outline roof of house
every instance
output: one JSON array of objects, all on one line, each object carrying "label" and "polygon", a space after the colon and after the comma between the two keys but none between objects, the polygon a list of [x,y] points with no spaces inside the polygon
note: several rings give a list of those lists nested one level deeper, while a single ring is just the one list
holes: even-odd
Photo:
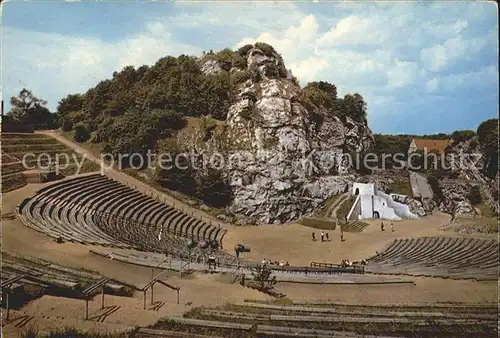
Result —
[{"label": "roof of house", "polygon": [[429,151],[436,150],[443,153],[447,145],[451,144],[451,140],[442,140],[426,139],[422,139],[414,138],[413,140],[415,143],[417,150],[424,150],[426,147],[428,152]]}]

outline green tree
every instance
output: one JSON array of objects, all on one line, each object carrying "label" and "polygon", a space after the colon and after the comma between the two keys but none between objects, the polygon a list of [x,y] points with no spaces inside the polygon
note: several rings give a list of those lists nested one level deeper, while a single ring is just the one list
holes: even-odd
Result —
[{"label": "green tree", "polygon": [[324,108],[328,112],[333,113],[333,109],[337,98],[337,91],[335,85],[330,84],[327,82],[319,81],[321,82],[314,82],[308,83],[306,87],[303,90],[305,95],[315,106]]},{"label": "green tree", "polygon": [[68,94],[67,96],[59,101],[56,110],[56,112],[61,116],[68,114],[72,112],[77,112],[81,110],[83,106],[83,97],[79,94]]},{"label": "green tree", "polygon": [[436,201],[441,202],[444,197],[444,195],[440,185],[437,178],[434,176],[428,176],[427,180],[433,192],[433,197]]},{"label": "green tree", "polygon": [[252,272],[252,277],[253,275],[254,280],[258,285],[260,290],[264,291],[268,291],[272,289],[276,284],[277,283],[276,276],[272,276],[272,270],[266,265],[257,265]]},{"label": "green tree", "polygon": [[274,56],[278,54],[274,48],[270,45],[266,43],[260,42],[256,42],[254,46],[256,47],[254,48],[260,49],[266,56],[270,57]]},{"label": "green tree", "polygon": [[231,89],[231,79],[229,73],[218,73],[220,74],[210,75],[203,78],[201,86],[203,114],[209,114],[213,117],[220,120],[225,120],[228,111],[231,103],[230,99]]},{"label": "green tree", "polygon": [[451,134],[451,139],[456,142],[463,142],[468,140],[475,136],[475,132],[471,130],[459,130],[461,131],[456,131]]},{"label": "green tree", "polygon": [[482,198],[479,186],[475,185],[477,186],[472,186],[468,195],[468,198],[471,204],[473,205],[477,205],[481,203],[482,202]]},{"label": "green tree", "polygon": [[253,45],[249,44],[246,44],[238,49],[238,54],[243,57],[247,57],[248,52],[252,49],[253,49]]},{"label": "green tree", "polygon": [[477,134],[480,146],[486,161],[484,171],[487,176],[493,178],[498,172],[498,161],[499,127],[499,122],[498,118],[494,119],[490,119],[480,124],[477,130]]},{"label": "green tree", "polygon": [[74,140],[77,142],[82,143],[80,142],[85,142],[90,139],[90,133],[87,126],[83,124],[79,124],[75,126]]},{"label": "green tree", "polygon": [[219,208],[227,206],[232,199],[232,191],[230,186],[225,181],[222,176],[222,172],[220,170],[208,167],[206,171],[201,171],[196,174],[196,193],[197,197],[213,207]]},{"label": "green tree", "polygon": [[8,112],[8,116],[11,117],[14,122],[23,125],[32,125],[34,129],[48,129],[55,128],[57,125],[55,115],[50,112],[45,106],[47,102],[34,96],[32,92],[25,88],[23,88],[17,96],[11,98],[10,102],[12,106],[11,110]]},{"label": "green tree", "polygon": [[196,194],[197,190],[197,183],[195,179],[195,173],[193,169],[191,158],[180,147],[175,139],[169,139],[158,142],[158,153],[163,154],[162,158],[158,159],[159,161],[155,179],[162,186],[166,188],[184,193],[192,196]]},{"label": "green tree", "polygon": [[363,97],[357,93],[352,95],[347,93],[344,97],[344,102],[348,116],[357,121],[362,121],[366,120],[367,111],[366,104]]}]

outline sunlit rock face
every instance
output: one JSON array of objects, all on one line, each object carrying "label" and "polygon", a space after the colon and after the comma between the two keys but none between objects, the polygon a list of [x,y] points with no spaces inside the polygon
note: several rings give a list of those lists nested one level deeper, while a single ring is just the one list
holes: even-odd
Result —
[{"label": "sunlit rock face", "polygon": [[[343,123],[339,118],[321,113],[321,109],[307,110],[301,102],[301,88],[291,77],[279,55],[265,55],[260,49],[254,48],[247,53],[248,70],[255,76],[240,85],[228,113],[226,122],[229,153],[226,171],[227,178],[233,189],[234,199],[229,207],[230,211],[238,215],[243,215],[260,223],[280,223],[289,222],[311,212],[330,196],[346,191],[348,184],[355,177],[348,175],[338,175],[342,172],[341,153],[351,151],[365,151],[370,149],[375,141],[365,122],[358,122],[348,118]],[[321,121],[316,121],[312,118],[313,114],[322,116]]]}]

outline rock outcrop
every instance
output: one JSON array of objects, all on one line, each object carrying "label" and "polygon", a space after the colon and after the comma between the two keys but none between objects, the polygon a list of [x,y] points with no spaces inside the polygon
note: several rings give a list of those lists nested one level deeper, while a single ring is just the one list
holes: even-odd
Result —
[{"label": "rock outcrop", "polygon": [[203,73],[212,75],[217,74],[223,72],[223,70],[219,63],[215,60],[206,60],[201,66],[201,70]]},{"label": "rock outcrop", "polygon": [[455,217],[459,216],[466,217],[472,217],[476,215],[478,215],[477,214],[473,206],[467,201],[461,201],[456,204],[454,211],[454,215]]},{"label": "rock outcrop", "polygon": [[[321,107],[305,107],[302,101],[302,90],[286,69],[279,54],[253,48],[247,52],[247,70],[252,76],[239,85],[226,119],[227,132],[228,164],[225,170],[225,174],[233,190],[234,198],[228,210],[233,213],[254,219],[260,223],[282,223],[291,221],[311,212],[330,196],[347,191],[348,183],[355,178],[346,174],[342,165],[342,153],[352,151],[365,151],[371,148],[374,142],[373,136],[365,121],[356,121],[348,117],[344,120],[322,112]],[[216,67],[212,64],[201,67],[211,74]]]},{"label": "rock outcrop", "polygon": [[494,196],[498,193],[498,181],[492,180],[482,174],[482,169],[485,163],[485,158],[479,146],[478,138],[475,136],[465,141],[454,144],[448,150],[446,159],[448,168],[452,167],[452,173],[453,171],[457,179],[441,180],[440,184],[443,194],[443,199],[439,206],[439,210],[452,214],[453,218],[451,223],[441,227],[442,231],[455,231],[462,234],[483,233],[491,233],[499,230],[497,227],[488,224],[478,223],[476,219],[482,216],[474,206],[469,202],[468,197],[472,187],[476,185],[480,187],[481,196],[483,200],[494,212],[498,213],[498,198],[496,201]]},{"label": "rock outcrop", "polygon": [[424,207],[423,203],[419,201],[409,197],[405,195],[393,194],[391,194],[392,199],[396,202],[408,205],[409,208],[411,212],[419,217],[423,217],[427,215],[428,212]]}]

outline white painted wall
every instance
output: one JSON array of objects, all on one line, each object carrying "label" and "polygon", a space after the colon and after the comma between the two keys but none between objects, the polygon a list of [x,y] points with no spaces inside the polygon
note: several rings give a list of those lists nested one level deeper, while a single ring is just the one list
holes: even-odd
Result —
[{"label": "white painted wall", "polygon": [[373,195],[360,195],[360,201],[361,211],[359,217],[359,219],[368,219],[373,218]]},{"label": "white painted wall", "polygon": [[353,183],[352,192],[353,195],[356,195],[356,191],[358,190],[360,195],[375,195],[376,193],[375,184],[373,183],[366,184],[362,183]]},{"label": "white painted wall", "polygon": [[377,196],[379,196],[385,199],[387,203],[387,204],[390,208],[394,209],[395,214],[401,218],[402,219],[418,219],[418,216],[417,216],[411,212],[408,205],[397,202],[392,199],[390,195],[384,193],[384,192],[377,190]]},{"label": "white painted wall", "polygon": [[396,220],[401,220],[401,217],[399,217],[393,208],[389,206],[389,204],[386,198],[379,196],[374,196],[374,211],[377,211],[379,214],[381,219]]},{"label": "white painted wall", "polygon": [[374,219],[374,212],[378,212],[380,218],[390,220],[413,219],[418,219],[418,217],[412,213],[407,205],[400,203],[394,201],[391,196],[381,191],[375,189],[375,185],[372,183],[367,184],[359,183],[354,183],[352,189],[352,194],[356,196],[356,189],[358,189],[359,194],[348,215],[349,220],[364,219]]}]

